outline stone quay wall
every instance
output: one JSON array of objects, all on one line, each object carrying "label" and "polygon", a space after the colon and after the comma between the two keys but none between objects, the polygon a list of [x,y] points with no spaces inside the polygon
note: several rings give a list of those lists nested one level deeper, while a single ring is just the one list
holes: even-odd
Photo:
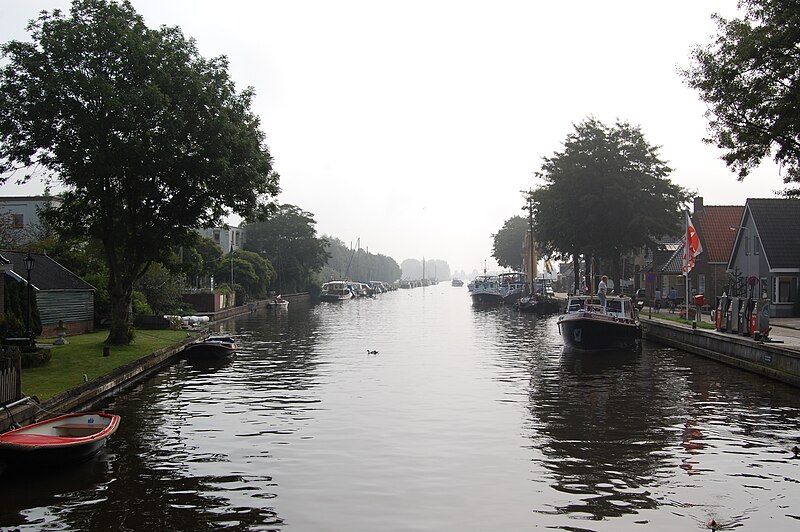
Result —
[{"label": "stone quay wall", "polygon": [[756,373],[800,388],[800,350],[775,343],[756,341],[751,338],[702,329],[694,329],[685,325],[662,320],[642,318],[643,335],[646,339],[674,347]]}]

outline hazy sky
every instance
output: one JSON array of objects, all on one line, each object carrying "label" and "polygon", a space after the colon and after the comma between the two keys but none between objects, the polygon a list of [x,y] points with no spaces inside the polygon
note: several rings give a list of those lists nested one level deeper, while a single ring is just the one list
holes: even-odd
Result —
[{"label": "hazy sky", "polygon": [[[492,237],[511,216],[524,214],[522,191],[537,186],[533,176],[545,156],[553,155],[576,122],[592,115],[610,126],[618,118],[640,126],[649,143],[661,146],[661,156],[674,170],[671,180],[702,195],[706,204],[743,204],[747,197],[771,197],[784,186],[776,166],[767,162],[742,184],[725,166],[716,148],[701,143],[706,131],[705,106],[676,72],[687,65],[692,46],[709,42],[716,29],[709,16],[715,11],[730,17],[736,14],[736,0],[612,1],[377,1],[135,0],[131,2],[149,26],[177,26],[196,41],[203,56],[228,55],[231,76],[239,88],[254,86],[257,94],[252,110],[260,116],[281,182],[280,202],[295,204],[315,215],[318,231],[390,256],[398,260],[426,257],[447,260],[453,270],[492,268]],[[26,39],[25,24],[42,9],[69,8],[70,2],[59,0],[1,0],[0,5],[0,40]],[[23,187],[7,184],[0,191],[2,195],[37,194],[43,190],[39,183]]]}]

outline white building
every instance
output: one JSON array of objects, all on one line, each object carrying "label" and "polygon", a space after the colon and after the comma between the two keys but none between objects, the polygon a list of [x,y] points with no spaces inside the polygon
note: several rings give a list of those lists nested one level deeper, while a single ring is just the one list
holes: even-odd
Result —
[{"label": "white building", "polygon": [[20,243],[26,243],[32,240],[31,233],[38,229],[40,222],[40,211],[50,204],[57,206],[61,203],[57,196],[7,196],[0,198],[0,222],[8,231],[18,232],[17,238]]},{"label": "white building", "polygon": [[216,227],[205,229],[198,229],[197,231],[200,235],[214,240],[220,247],[223,253],[229,253],[232,249],[234,251],[243,249],[245,238],[245,229],[237,227]]}]

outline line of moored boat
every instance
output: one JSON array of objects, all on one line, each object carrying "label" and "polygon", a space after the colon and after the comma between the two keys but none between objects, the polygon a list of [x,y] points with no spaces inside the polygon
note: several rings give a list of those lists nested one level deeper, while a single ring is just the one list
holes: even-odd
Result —
[{"label": "line of moored boat", "polygon": [[396,289],[398,285],[379,281],[359,282],[347,280],[333,280],[323,284],[321,290],[319,297],[320,301],[342,301],[360,297],[368,297],[387,292]]}]

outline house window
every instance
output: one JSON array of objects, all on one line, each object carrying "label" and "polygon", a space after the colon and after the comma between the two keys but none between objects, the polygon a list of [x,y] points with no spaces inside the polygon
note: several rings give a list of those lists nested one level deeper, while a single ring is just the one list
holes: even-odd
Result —
[{"label": "house window", "polygon": [[219,230],[215,230],[213,234],[213,238],[215,242],[219,243],[220,241],[220,232]]},{"label": "house window", "polygon": [[753,254],[755,255],[759,255],[760,253],[760,240],[758,236],[754,236],[753,239]]},{"label": "house window", "polygon": [[773,303],[792,303],[797,301],[797,277],[775,277],[774,282]]},{"label": "house window", "polygon": [[700,294],[705,294],[706,292],[706,283],[705,274],[699,274],[698,276],[698,280],[697,293]]},{"label": "house window", "polygon": [[745,235],[744,240],[745,255],[748,256],[750,255],[750,237]]},{"label": "house window", "polygon": [[23,214],[18,214],[14,213],[16,214],[12,214],[12,228],[19,229],[24,227],[24,219]]}]

